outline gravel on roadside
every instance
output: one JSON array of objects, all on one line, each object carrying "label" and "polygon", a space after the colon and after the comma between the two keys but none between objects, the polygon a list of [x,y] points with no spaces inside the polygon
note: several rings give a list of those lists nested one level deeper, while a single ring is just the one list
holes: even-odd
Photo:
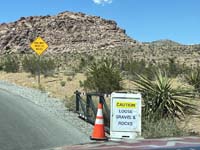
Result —
[{"label": "gravel on roadside", "polygon": [[40,91],[40,90],[24,87],[9,83],[5,81],[1,81],[0,79],[0,89],[5,90],[11,93],[22,97],[30,101],[36,105],[37,105],[50,113],[51,113],[57,117],[58,117],[68,122],[74,126],[82,132],[89,136],[90,136],[93,129],[93,126],[90,124],[78,118],[78,114],[75,113],[70,111],[66,108],[63,100],[58,99],[49,97],[48,93]]}]

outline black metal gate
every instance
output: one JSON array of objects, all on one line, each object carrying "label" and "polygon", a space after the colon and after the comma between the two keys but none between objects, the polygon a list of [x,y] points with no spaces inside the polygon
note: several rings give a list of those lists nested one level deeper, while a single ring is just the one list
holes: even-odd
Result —
[{"label": "black metal gate", "polygon": [[[104,119],[105,129],[107,133],[109,133],[110,123],[110,109],[109,109],[103,94],[97,93],[86,93],[85,96],[83,96],[81,97],[81,92],[77,91],[75,92],[76,98],[76,113],[78,113],[80,118],[83,119],[88,122],[94,125],[96,117],[97,111],[97,104],[95,107],[95,103],[94,98],[98,98],[98,102],[96,103],[102,103],[103,105],[103,109]],[[82,98],[84,97],[85,97],[86,98]]]}]

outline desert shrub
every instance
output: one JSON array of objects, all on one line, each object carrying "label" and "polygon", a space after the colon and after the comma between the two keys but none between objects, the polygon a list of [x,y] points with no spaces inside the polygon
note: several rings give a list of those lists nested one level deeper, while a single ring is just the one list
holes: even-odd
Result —
[{"label": "desert shrub", "polygon": [[189,111],[195,110],[195,106],[188,100],[193,97],[193,93],[189,90],[185,90],[182,88],[173,88],[172,84],[172,80],[167,77],[166,73],[162,73],[161,71],[157,71],[154,75],[155,81],[147,78],[147,77],[141,75],[137,75],[139,79],[135,81],[139,91],[143,94],[142,95],[144,101],[144,105],[143,114],[147,119],[151,118],[152,119],[158,120],[164,118],[173,118],[173,119],[177,117],[180,119],[185,116],[186,111],[191,110]]},{"label": "desert shrub", "polygon": [[195,92],[196,92],[200,93],[200,69],[198,68],[194,68],[196,69],[191,70],[185,74],[185,79],[188,84],[193,86],[195,90]]},{"label": "desert shrub", "polygon": [[84,71],[85,67],[86,68],[94,62],[94,56],[89,55],[85,54],[83,58],[82,56],[80,59],[79,66],[79,71],[82,71],[80,72]]},{"label": "desert shrub", "polygon": [[79,85],[80,87],[84,87],[84,82],[80,80],[79,81]]},{"label": "desert shrub", "polygon": [[180,65],[180,64],[176,62],[175,58],[168,58],[168,63],[159,64],[158,67],[165,71],[167,73],[168,77],[177,77],[179,75],[184,73],[188,68],[186,66],[182,65]]},{"label": "desert shrub", "polygon": [[86,89],[95,90],[96,92],[105,93],[111,93],[112,91],[121,90],[122,88],[120,83],[122,80],[119,69],[118,70],[110,60],[106,59],[107,60],[102,60],[98,62],[92,64],[87,73],[87,78],[84,82],[84,86]]},{"label": "desert shrub", "polygon": [[73,77],[67,77],[67,81],[72,81],[73,79]]},{"label": "desert shrub", "polygon": [[35,56],[33,55],[31,56],[25,56],[23,60],[22,61],[22,66],[24,71],[29,72],[33,75],[36,75],[38,73],[39,65],[38,61],[40,60]]},{"label": "desert shrub", "polygon": [[122,61],[122,64],[121,62],[120,67],[121,71],[125,71],[126,72],[130,75],[131,75],[131,79],[133,80],[138,78],[137,74],[144,75],[148,77],[149,78],[153,78],[152,73],[155,70],[156,66],[151,63],[147,63],[143,60],[131,60],[133,59],[130,60],[126,61],[128,60]]},{"label": "desert shrub", "polygon": [[148,120],[145,118],[143,118],[142,121],[142,136],[145,138],[154,138],[171,137],[188,136],[189,134],[189,132],[179,126],[178,126],[176,121],[172,119],[162,119],[155,121],[157,120]]},{"label": "desert shrub", "polygon": [[66,81],[61,81],[60,84],[63,88],[66,84]]},{"label": "desert shrub", "polygon": [[145,69],[146,65],[145,61],[141,60],[142,61],[134,60],[128,60],[128,61],[126,60],[124,61],[122,61],[120,69],[125,71],[129,71],[128,72],[133,74],[135,73],[140,74]]},{"label": "desert shrub", "polygon": [[137,74],[146,76],[147,78],[152,79],[154,78],[153,72],[154,72],[159,68],[160,68],[164,71],[165,71],[169,78],[170,77],[176,77],[181,74],[185,73],[188,69],[189,68],[176,62],[175,58],[169,58],[167,63],[163,63],[155,62],[155,60],[150,61],[152,62],[147,62],[144,60],[143,59],[139,60],[129,59],[131,60],[123,60],[120,65],[120,67],[121,71],[125,71],[126,72],[130,75],[132,80],[138,79],[138,78]]},{"label": "desert shrub", "polygon": [[22,61],[22,66],[24,71],[29,72],[33,75],[39,74],[38,73],[40,67],[40,70],[41,74],[45,75],[43,76],[48,76],[53,75],[54,72],[56,67],[54,60],[50,58],[46,58],[44,57],[40,59],[34,55],[30,55],[32,56],[25,56],[23,60]]},{"label": "desert shrub", "polygon": [[168,76],[173,77],[175,77],[183,71],[180,70],[182,70],[179,66],[175,61],[175,58],[169,58],[168,61],[169,59],[168,68]]},{"label": "desert shrub", "polygon": [[45,58],[44,61],[42,57],[42,61],[40,60],[41,69],[41,73],[46,76],[52,76],[53,75],[55,71],[56,65],[53,59],[49,58]]},{"label": "desert shrub", "polygon": [[19,71],[19,68],[20,64],[18,60],[17,56],[13,55],[5,55],[5,56],[2,62],[2,69],[6,72],[13,72],[14,73]]}]

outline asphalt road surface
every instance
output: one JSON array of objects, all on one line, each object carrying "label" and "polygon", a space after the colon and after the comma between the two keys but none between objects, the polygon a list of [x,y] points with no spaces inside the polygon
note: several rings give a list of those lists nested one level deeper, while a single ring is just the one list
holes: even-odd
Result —
[{"label": "asphalt road surface", "polygon": [[2,90],[0,88],[0,150],[37,150],[66,145],[71,144],[77,144],[87,142],[89,142],[89,138],[85,134],[80,132],[77,128],[73,126],[68,122],[60,119],[46,111],[42,108],[25,99],[21,97]]}]

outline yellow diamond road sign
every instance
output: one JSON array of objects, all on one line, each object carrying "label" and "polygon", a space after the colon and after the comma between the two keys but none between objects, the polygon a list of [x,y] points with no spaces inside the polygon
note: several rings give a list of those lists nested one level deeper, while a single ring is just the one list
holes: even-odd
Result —
[{"label": "yellow diamond road sign", "polygon": [[31,43],[30,47],[39,55],[40,55],[48,48],[48,44],[40,37],[38,37]]}]

